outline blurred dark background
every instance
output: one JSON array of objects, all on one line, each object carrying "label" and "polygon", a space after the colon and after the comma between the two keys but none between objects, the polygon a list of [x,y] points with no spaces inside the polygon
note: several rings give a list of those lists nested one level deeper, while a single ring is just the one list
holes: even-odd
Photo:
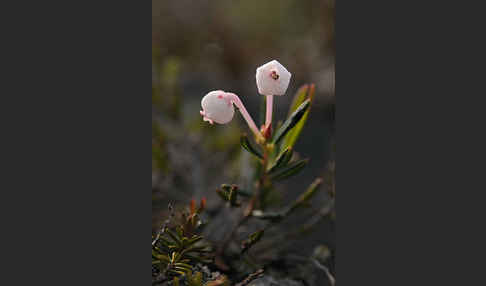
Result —
[{"label": "blurred dark background", "polygon": [[[221,201],[215,194],[215,189],[223,183],[235,183],[249,188],[251,182],[251,158],[239,145],[239,134],[250,131],[238,112],[228,125],[210,125],[202,120],[199,114],[201,99],[207,92],[220,89],[233,92],[239,95],[258,125],[264,120],[258,115],[262,96],[258,94],[255,81],[255,71],[257,67],[275,58],[293,74],[286,96],[275,97],[274,110],[276,120],[285,119],[293,95],[303,83],[316,83],[316,95],[307,123],[295,148],[300,156],[310,158],[310,162],[303,172],[277,186],[282,206],[298,196],[315,178],[324,176],[327,166],[334,158],[335,72],[334,0],[308,1],[289,0],[275,1],[194,1],[182,0],[174,1],[152,0],[152,103],[153,131],[152,142],[153,164],[152,179],[153,191],[153,230],[165,219],[168,201],[177,206],[186,205],[192,198],[199,199],[207,196],[209,209],[220,207]],[[315,231],[298,241],[300,253],[309,254],[316,245],[325,244],[335,251],[334,222],[324,219],[315,225]],[[324,191],[315,198],[308,214],[314,213],[325,204],[326,196]],[[306,222],[295,219],[296,224]]]}]

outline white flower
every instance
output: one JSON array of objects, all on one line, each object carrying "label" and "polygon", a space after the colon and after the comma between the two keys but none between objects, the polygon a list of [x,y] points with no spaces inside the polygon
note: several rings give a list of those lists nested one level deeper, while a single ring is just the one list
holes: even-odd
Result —
[{"label": "white flower", "polygon": [[256,81],[259,93],[263,95],[284,95],[288,87],[291,77],[291,73],[282,65],[276,60],[273,60],[257,68],[256,73]]},{"label": "white flower", "polygon": [[231,94],[225,92],[220,90],[212,91],[206,94],[203,98],[201,102],[202,109],[204,109],[199,113],[203,116],[203,120],[213,124],[213,121],[220,124],[225,124],[231,121],[234,115],[234,109]]},{"label": "white flower", "polygon": [[237,107],[240,112],[250,128],[257,138],[262,137],[256,125],[240,99],[236,94],[219,90],[215,91],[212,91],[206,94],[201,101],[201,105],[203,109],[200,113],[203,117],[203,121],[208,121],[211,125],[214,122],[221,124],[225,124],[231,121],[234,115],[234,108],[233,104]]}]

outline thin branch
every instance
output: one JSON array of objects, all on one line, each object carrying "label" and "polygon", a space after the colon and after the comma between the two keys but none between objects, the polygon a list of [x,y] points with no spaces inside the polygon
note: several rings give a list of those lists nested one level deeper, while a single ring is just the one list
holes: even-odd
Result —
[{"label": "thin branch", "polygon": [[320,263],[318,260],[312,258],[311,260],[314,264],[317,267],[325,272],[332,286],[335,286],[335,283],[336,281],[332,274],[330,272],[328,268]]},{"label": "thin branch", "polygon": [[234,286],[243,286],[247,285],[252,281],[263,276],[264,270],[262,269],[260,269],[255,272],[249,275],[246,279],[239,283]]},{"label": "thin branch", "polygon": [[168,225],[170,224],[171,220],[174,216],[173,208],[171,204],[169,202],[168,207],[168,209],[170,213],[169,218],[166,220],[164,222],[162,226],[157,233],[156,237],[155,238],[152,242],[152,246],[153,246],[157,243],[161,236],[165,231]]}]

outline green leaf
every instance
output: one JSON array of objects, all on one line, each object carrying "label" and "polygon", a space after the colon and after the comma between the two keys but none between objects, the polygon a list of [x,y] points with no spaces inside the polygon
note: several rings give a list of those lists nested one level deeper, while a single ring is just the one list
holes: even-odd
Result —
[{"label": "green leaf", "polygon": [[203,239],[203,237],[202,236],[194,235],[190,240],[189,238],[188,245],[192,245]]},{"label": "green leaf", "polygon": [[183,239],[184,238],[183,235],[183,231],[181,227],[179,225],[178,227],[177,225],[176,230],[178,237]]},{"label": "green leaf", "polygon": [[276,172],[270,176],[270,179],[274,181],[282,180],[296,174],[302,170],[306,165],[308,163],[308,159],[303,159],[305,160],[300,160],[292,163],[290,164],[286,167]]},{"label": "green leaf", "polygon": [[[307,85],[302,86],[299,90],[294,97],[293,101],[289,110],[289,114],[297,110],[298,106],[302,104],[307,98],[311,104],[313,100],[315,92],[315,85],[311,83],[310,87]],[[305,112],[301,119],[292,130],[287,133],[283,142],[283,148],[292,147],[294,146],[304,126],[310,111],[310,104],[309,107]]]},{"label": "green leaf", "polygon": [[229,200],[232,205],[236,204],[237,194],[237,190],[236,192],[235,188],[231,188],[229,195]]},{"label": "green leaf", "polygon": [[171,247],[169,246],[174,244],[172,243],[168,240],[165,238],[161,236],[158,240],[160,246],[161,245],[167,247]]},{"label": "green leaf", "polygon": [[242,205],[237,201],[238,193],[239,195],[238,189],[239,189],[237,185],[235,185],[221,184],[221,189],[217,189],[216,191],[221,198],[226,201],[230,202],[231,206],[238,206]]},{"label": "green leaf", "polygon": [[308,84],[304,84],[298,89],[292,100],[292,102],[289,108],[289,110],[287,115],[290,116],[308,97],[309,86]]},{"label": "green leaf", "polygon": [[282,125],[276,132],[272,143],[276,144],[280,142],[289,131],[301,120],[305,113],[308,109],[310,105],[310,100],[308,99],[302,103],[290,116]]},{"label": "green leaf", "polygon": [[183,246],[182,242],[178,236],[173,232],[171,230],[167,229],[167,233],[177,245],[177,246],[181,247]]},{"label": "green leaf", "polygon": [[299,207],[306,205],[310,199],[314,196],[319,187],[322,183],[323,182],[322,178],[316,178],[313,183],[309,186],[305,192],[299,196],[299,197],[287,212],[287,214],[288,214]]},{"label": "green leaf", "polygon": [[259,210],[255,210],[252,212],[252,216],[263,220],[268,220],[272,222],[278,222],[284,218],[286,214],[287,213],[277,212],[263,212]]},{"label": "green leaf", "polygon": [[178,271],[186,272],[186,274],[188,270],[192,270],[190,269],[189,269],[182,267],[178,266],[174,266],[174,269]]},{"label": "green leaf", "polygon": [[227,190],[221,189],[216,189],[217,194],[225,201],[229,201],[229,192],[225,191]]},{"label": "green leaf", "polygon": [[229,201],[232,207],[233,206],[240,206],[241,204],[237,202],[238,191],[237,193],[238,187],[234,185],[233,185],[229,193]]},{"label": "green leaf", "polygon": [[217,193],[223,200],[228,201],[230,200],[229,196],[231,189],[231,185],[226,184],[222,184],[221,187],[221,189],[217,189],[216,191]]},{"label": "green leaf", "polygon": [[169,272],[181,275],[185,275],[186,273],[181,271],[170,269]]},{"label": "green leaf", "polygon": [[237,192],[237,194],[246,197],[250,197],[254,194],[251,191],[240,189],[240,187],[236,185],[224,184],[222,184],[221,187],[228,195],[231,190],[232,186],[236,186]]},{"label": "green leaf", "polygon": [[180,262],[176,263],[173,265],[180,267],[186,268],[191,270],[192,268],[192,266],[188,264]]},{"label": "green leaf", "polygon": [[251,154],[261,159],[263,159],[263,156],[260,151],[259,151],[252,146],[247,136],[247,134],[242,134],[240,138],[240,142],[241,146]]},{"label": "green leaf", "polygon": [[159,254],[153,251],[152,252],[152,256],[159,260],[163,261],[167,263],[171,262],[170,261],[169,257],[167,255],[163,254]]},{"label": "green leaf", "polygon": [[286,166],[291,159],[293,154],[293,152],[292,147],[289,147],[278,156],[275,162],[272,167],[268,170],[268,173],[271,173],[277,170],[281,167],[282,167]]},{"label": "green leaf", "polygon": [[229,192],[231,190],[232,186],[233,185],[227,184],[222,184],[221,187],[224,191]]},{"label": "green leaf", "polygon": [[194,286],[202,286],[202,273],[200,272],[196,272],[195,275],[192,276],[192,282]]},{"label": "green leaf", "polygon": [[242,250],[241,252],[242,254],[246,252],[247,250],[261,239],[264,233],[264,230],[260,230],[250,235],[248,239],[242,242]]}]

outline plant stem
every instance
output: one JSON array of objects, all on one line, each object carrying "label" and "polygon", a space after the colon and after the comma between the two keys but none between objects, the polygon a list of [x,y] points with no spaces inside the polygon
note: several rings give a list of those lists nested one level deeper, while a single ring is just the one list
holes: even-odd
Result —
[{"label": "plant stem", "polygon": [[254,133],[257,138],[262,136],[259,130],[253,120],[251,116],[248,112],[240,99],[237,95],[232,93],[228,93],[231,97],[230,99],[236,106],[246,121],[250,129]]},{"label": "plant stem", "polygon": [[264,151],[261,169],[261,174],[258,182],[258,186],[256,194],[255,194],[258,198],[258,203],[259,201],[258,208],[259,208],[263,210],[265,207],[265,200],[267,185],[268,185],[267,170],[269,159],[269,150],[267,147],[266,143],[264,141],[262,148],[263,146]]},{"label": "plant stem", "polygon": [[273,103],[273,95],[267,95],[266,98],[266,116],[265,127],[268,129],[272,121]]},{"label": "plant stem", "polygon": [[243,216],[239,221],[233,228],[229,235],[228,236],[221,245],[218,252],[220,254],[222,254],[227,247],[228,245],[233,239],[239,227],[246,222],[249,217],[250,216]]},{"label": "plant stem", "polygon": [[233,228],[230,233],[227,237],[221,244],[217,252],[217,253],[221,255],[233,239],[236,233],[240,226],[244,224],[251,216],[252,211],[255,207],[259,208],[264,209],[265,190],[267,183],[267,168],[269,155],[269,151],[266,146],[266,142],[262,142],[262,146],[264,150],[263,158],[261,168],[261,173],[260,177],[258,181],[258,185],[251,200],[246,207],[243,216]]}]

